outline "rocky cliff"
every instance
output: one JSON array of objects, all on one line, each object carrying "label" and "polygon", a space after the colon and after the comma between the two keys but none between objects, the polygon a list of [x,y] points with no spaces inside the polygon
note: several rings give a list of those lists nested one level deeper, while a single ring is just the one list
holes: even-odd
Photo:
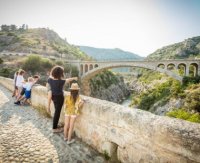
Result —
[{"label": "rocky cliff", "polygon": [[189,38],[185,40],[182,42],[177,43],[167,46],[166,46],[162,48],[157,50],[153,53],[148,56],[147,59],[153,60],[166,59],[176,59],[187,58],[192,57],[190,58],[200,57],[200,36],[197,37]]},{"label": "rocky cliff", "polygon": [[128,88],[126,84],[125,85],[124,80],[122,76],[116,75],[109,71],[105,71],[100,74],[99,74],[92,79],[90,81],[91,96],[94,97],[104,100],[113,101],[111,102],[121,103],[129,94],[130,93]]}]

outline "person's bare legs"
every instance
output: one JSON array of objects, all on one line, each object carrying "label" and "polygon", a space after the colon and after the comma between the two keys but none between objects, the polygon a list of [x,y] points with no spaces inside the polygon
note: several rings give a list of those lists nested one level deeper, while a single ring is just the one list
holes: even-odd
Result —
[{"label": "person's bare legs", "polygon": [[15,91],[15,98],[17,99],[19,92],[17,88]]},{"label": "person's bare legs", "polygon": [[52,97],[52,92],[50,91],[48,91],[48,102],[47,111],[50,115],[51,113],[50,107],[51,103]]},{"label": "person's bare legs", "polygon": [[25,99],[25,96],[21,96],[20,94],[20,98],[16,101],[21,101]]},{"label": "person's bare legs", "polygon": [[12,97],[14,97],[16,96],[16,89],[15,87],[12,95]]},{"label": "person's bare legs", "polygon": [[68,136],[68,132],[70,125],[70,116],[65,116],[65,120],[64,131],[64,140],[66,140]]},{"label": "person's bare legs", "polygon": [[23,88],[18,88],[18,93],[16,101],[20,101],[19,100],[21,97],[21,93]]},{"label": "person's bare legs", "polygon": [[68,142],[72,141],[71,140],[71,137],[73,132],[75,120],[76,120],[76,116],[71,116],[70,119],[70,124],[68,134]]}]

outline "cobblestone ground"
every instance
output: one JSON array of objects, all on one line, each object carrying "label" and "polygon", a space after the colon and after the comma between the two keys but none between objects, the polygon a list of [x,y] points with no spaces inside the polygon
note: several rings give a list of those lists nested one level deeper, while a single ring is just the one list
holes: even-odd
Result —
[{"label": "cobblestone ground", "polygon": [[36,110],[29,106],[16,106],[13,104],[14,100],[11,96],[11,92],[6,89],[0,85],[0,163],[13,162],[45,162],[52,163],[50,162],[71,163],[100,163],[105,162],[104,158],[98,153],[84,143],[77,139],[75,143],[68,145],[63,139],[63,133],[57,134],[53,134],[51,129],[52,127],[52,120],[41,115]]}]

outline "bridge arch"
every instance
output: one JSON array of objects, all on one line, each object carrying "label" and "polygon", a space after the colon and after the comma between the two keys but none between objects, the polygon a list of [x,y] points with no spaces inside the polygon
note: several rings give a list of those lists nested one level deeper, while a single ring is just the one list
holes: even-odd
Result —
[{"label": "bridge arch", "polygon": [[99,67],[99,65],[97,64],[95,64],[94,67],[95,68]]},{"label": "bridge arch", "polygon": [[93,68],[93,64],[90,64],[89,66],[89,70],[92,70]]},{"label": "bridge arch", "polygon": [[174,70],[176,67],[177,66],[173,63],[169,63],[168,65],[167,63],[167,69],[170,70]]},{"label": "bridge arch", "polygon": [[198,74],[198,64],[196,63],[191,63],[189,66],[189,74],[191,74],[191,76],[197,76]]},{"label": "bridge arch", "polygon": [[85,64],[84,68],[85,66],[85,73],[89,72],[88,71],[88,64]]},{"label": "bridge arch", "polygon": [[186,69],[187,65],[184,63],[179,63],[177,67],[178,69],[179,74],[182,76],[186,75]]},{"label": "bridge arch", "polygon": [[160,68],[155,65],[142,64],[138,63],[122,63],[118,62],[120,63],[110,64],[105,64],[95,68],[82,75],[81,80],[81,82],[83,94],[88,95],[90,95],[91,94],[89,84],[89,80],[94,76],[107,69],[123,67],[136,67],[143,68],[151,70],[160,72],[165,74],[177,80],[182,81],[182,77],[178,75],[172,71],[170,71],[166,69]]},{"label": "bridge arch", "polygon": [[165,69],[165,64],[161,63],[156,66],[159,68]]}]

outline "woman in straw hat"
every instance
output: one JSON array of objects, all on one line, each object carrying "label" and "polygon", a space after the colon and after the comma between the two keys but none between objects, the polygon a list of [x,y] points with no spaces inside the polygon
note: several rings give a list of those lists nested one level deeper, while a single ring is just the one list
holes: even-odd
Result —
[{"label": "woman in straw hat", "polygon": [[80,113],[79,110],[82,106],[84,102],[83,101],[80,97],[79,94],[79,89],[80,89],[77,83],[72,83],[70,90],[70,95],[67,95],[65,99],[65,118],[64,135],[64,140],[66,140],[68,145],[74,142],[76,140],[72,139],[71,140],[72,132],[73,134],[74,125],[77,115],[81,114]]}]

